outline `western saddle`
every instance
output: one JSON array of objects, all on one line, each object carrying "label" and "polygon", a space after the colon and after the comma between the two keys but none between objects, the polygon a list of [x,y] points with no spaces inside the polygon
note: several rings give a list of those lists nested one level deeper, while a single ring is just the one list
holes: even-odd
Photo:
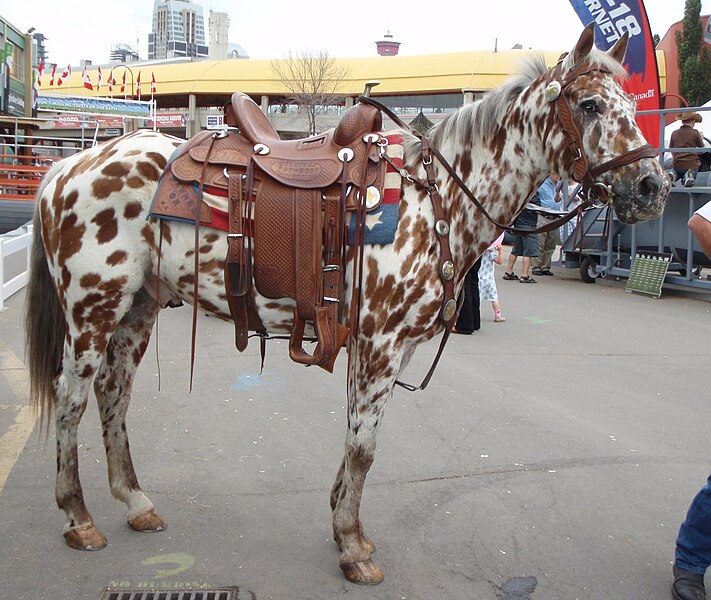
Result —
[{"label": "western saddle", "polygon": [[[209,221],[209,210],[202,200],[203,191],[227,196],[229,229],[225,276],[227,298],[235,326],[235,342],[239,351],[246,349],[249,331],[256,331],[265,339],[266,331],[256,311],[255,291],[270,299],[290,298],[295,301],[294,320],[289,342],[289,354],[294,361],[308,365],[317,365],[331,372],[337,356],[349,333],[342,310],[346,257],[346,212],[356,211],[356,245],[361,244],[366,202],[377,201],[382,192],[385,164],[381,156],[381,114],[378,108],[361,102],[349,108],[335,128],[314,136],[292,141],[281,140],[266,116],[248,95],[237,92],[225,110],[225,121],[231,128],[217,133],[209,131],[198,134],[186,143],[164,177],[172,180],[168,194],[158,189],[157,204],[177,204],[180,197],[189,199],[191,216],[195,220],[197,244],[200,221]],[[315,331],[316,345],[311,355],[303,349],[304,329],[309,322]]]}]

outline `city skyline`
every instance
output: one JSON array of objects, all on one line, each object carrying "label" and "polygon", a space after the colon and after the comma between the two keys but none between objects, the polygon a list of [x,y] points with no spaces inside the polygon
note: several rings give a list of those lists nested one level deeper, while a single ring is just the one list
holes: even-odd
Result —
[{"label": "city skyline", "polygon": [[[441,0],[433,19],[432,5],[419,0],[395,8],[367,2],[363,10],[350,11],[346,20],[338,11],[306,10],[283,0],[266,3],[250,3],[236,11],[234,3],[226,0],[213,0],[196,3],[202,6],[206,27],[210,10],[228,13],[230,20],[229,43],[241,45],[251,58],[279,58],[287,56],[290,51],[325,50],[333,57],[377,56],[376,43],[389,31],[400,44],[400,54],[412,55],[512,48],[517,43],[524,48],[547,49],[565,49],[575,43],[583,26],[568,0],[546,2],[555,9],[541,10],[542,3],[523,0],[500,0],[487,8],[483,19],[479,2],[463,6],[456,0]],[[74,0],[71,10],[57,10],[57,4],[48,0],[37,0],[32,3],[14,3],[3,7],[1,15],[21,31],[33,28],[46,37],[49,62],[78,65],[83,58],[97,64],[108,63],[112,45],[125,44],[136,50],[142,59],[148,58],[148,38],[152,26],[153,4],[142,0],[124,0],[122,12],[117,12],[89,0]],[[662,37],[673,23],[683,18],[685,0],[648,0],[646,6],[652,31]],[[711,0],[702,0],[702,15],[711,11]]]}]

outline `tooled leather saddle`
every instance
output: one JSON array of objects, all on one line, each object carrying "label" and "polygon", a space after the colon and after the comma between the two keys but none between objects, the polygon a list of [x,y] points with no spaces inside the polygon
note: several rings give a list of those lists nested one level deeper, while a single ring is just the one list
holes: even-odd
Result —
[{"label": "tooled leather saddle", "polygon": [[[229,229],[225,274],[225,287],[231,314],[235,323],[235,344],[239,351],[246,349],[250,330],[266,336],[266,331],[256,310],[255,291],[270,299],[291,298],[295,302],[293,326],[289,341],[289,354],[294,361],[308,365],[317,365],[331,372],[339,351],[349,334],[342,311],[346,256],[346,213],[355,210],[359,224],[364,217],[367,202],[370,209],[382,194],[385,165],[380,149],[382,119],[379,108],[361,102],[347,110],[336,128],[299,140],[281,140],[266,116],[249,96],[237,92],[225,110],[225,121],[230,128],[217,133],[205,131],[191,138],[172,161],[162,179],[153,205],[152,214],[179,216],[195,221],[197,227],[211,222],[210,208],[203,202],[203,192],[227,196]],[[305,327],[308,323],[313,326],[317,344],[310,355],[303,347]]]}]

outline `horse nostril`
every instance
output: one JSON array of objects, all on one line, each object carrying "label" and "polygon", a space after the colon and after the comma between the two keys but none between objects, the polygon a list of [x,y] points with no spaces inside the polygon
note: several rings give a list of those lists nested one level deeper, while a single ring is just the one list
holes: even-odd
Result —
[{"label": "horse nostril", "polygon": [[662,177],[656,174],[649,174],[640,179],[639,186],[640,192],[643,197],[652,198],[656,197],[662,189],[663,185]]}]

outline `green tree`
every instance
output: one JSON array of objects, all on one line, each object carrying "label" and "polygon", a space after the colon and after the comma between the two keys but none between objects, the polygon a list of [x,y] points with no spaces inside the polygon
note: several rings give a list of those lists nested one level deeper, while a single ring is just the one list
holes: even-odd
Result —
[{"label": "green tree", "polygon": [[701,0],[686,0],[685,5],[682,31],[677,32],[676,39],[678,54],[678,64],[680,72],[680,94],[693,106],[700,106],[711,98],[711,57],[708,50],[703,43],[703,33],[700,15],[701,11]]}]

